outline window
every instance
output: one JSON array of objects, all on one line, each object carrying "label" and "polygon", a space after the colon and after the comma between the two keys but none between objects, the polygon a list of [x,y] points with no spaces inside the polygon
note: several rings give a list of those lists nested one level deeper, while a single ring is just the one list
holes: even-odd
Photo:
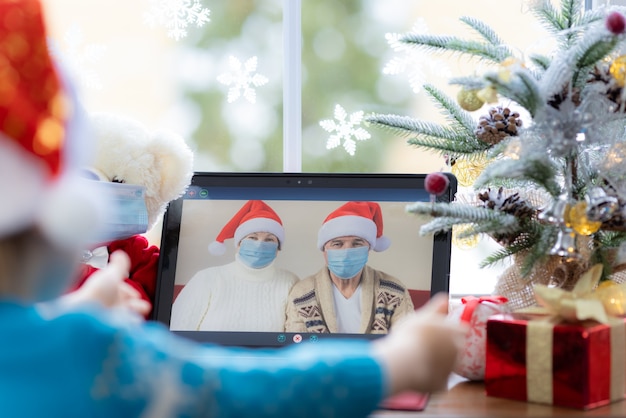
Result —
[{"label": "window", "polygon": [[[455,87],[447,85],[448,78],[481,70],[481,64],[459,57],[393,47],[394,35],[412,31],[468,36],[469,32],[457,19],[465,15],[479,18],[494,28],[505,42],[518,48],[521,55],[544,42],[545,34],[528,9],[533,0],[474,0],[470,2],[451,0],[237,0],[220,1],[212,0],[161,1],[153,0],[92,0],[84,3],[71,0],[43,0],[49,22],[51,47],[79,86],[87,110],[123,113],[157,129],[171,129],[186,137],[196,156],[196,171],[422,172],[446,169],[443,157],[408,147],[404,139],[360,123],[360,115],[372,112],[403,114],[437,122],[442,117],[420,87],[426,81],[455,96]],[[480,270],[477,263],[497,246],[486,239],[454,248],[451,293],[490,293],[499,269]],[[182,7],[179,20],[174,19],[175,6]]]}]

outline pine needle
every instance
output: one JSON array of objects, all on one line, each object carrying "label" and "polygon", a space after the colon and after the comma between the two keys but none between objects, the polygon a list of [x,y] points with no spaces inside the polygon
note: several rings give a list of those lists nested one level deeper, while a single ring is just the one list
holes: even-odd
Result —
[{"label": "pine needle", "polygon": [[437,218],[444,217],[452,218],[458,220],[463,220],[464,223],[489,224],[494,225],[494,230],[500,228],[508,230],[518,226],[518,220],[515,216],[501,212],[492,210],[486,208],[460,204],[437,203],[423,202],[417,202],[406,206],[407,212],[412,213],[432,216]]},{"label": "pine needle", "polygon": [[532,158],[525,158],[518,160],[503,160],[497,161],[489,165],[480,175],[473,185],[476,187],[481,187],[497,178],[513,178],[531,181],[537,185],[543,188],[551,195],[555,197],[559,196],[561,192],[561,187],[555,179],[556,173],[554,167],[548,159]]},{"label": "pine needle", "polygon": [[460,53],[496,63],[500,63],[511,54],[501,47],[489,44],[465,40],[454,36],[436,35],[412,33],[407,33],[399,38],[399,42],[411,45],[422,47],[428,50],[436,52]]},{"label": "pine needle", "polygon": [[485,78],[493,84],[503,96],[507,97],[523,106],[534,117],[543,104],[543,99],[539,85],[528,70],[522,69],[512,70],[510,81],[506,82],[501,79],[498,74],[492,73],[485,75]]},{"label": "pine needle", "polygon": [[465,131],[468,135],[473,136],[474,129],[476,128],[477,124],[471,115],[466,111],[462,109],[458,103],[450,98],[440,90],[430,84],[424,85],[424,89],[435,102],[442,112],[456,127]]},{"label": "pine needle", "polygon": [[481,36],[490,44],[502,48],[506,48],[509,54],[512,55],[508,47],[504,46],[504,45],[500,38],[494,30],[489,26],[485,23],[473,17],[466,16],[462,16],[459,20],[467,25],[477,32]]}]

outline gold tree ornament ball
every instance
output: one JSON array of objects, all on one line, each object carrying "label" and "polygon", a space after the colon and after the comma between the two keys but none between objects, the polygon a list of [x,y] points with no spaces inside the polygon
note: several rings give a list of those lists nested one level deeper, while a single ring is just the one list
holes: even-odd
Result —
[{"label": "gold tree ornament ball", "polygon": [[451,171],[457,179],[459,185],[463,187],[469,187],[473,185],[476,180],[489,163],[485,158],[474,160],[459,159],[455,163],[451,168]]},{"label": "gold tree ornament ball", "polygon": [[618,284],[614,281],[608,279],[606,280],[600,281],[597,287],[599,289],[609,288],[617,285]]},{"label": "gold tree ornament ball", "polygon": [[484,105],[484,101],[479,98],[478,94],[479,90],[475,89],[461,89],[457,95],[457,102],[464,110],[469,111],[475,111],[479,109]]},{"label": "gold tree ornament ball", "polygon": [[587,202],[583,201],[578,202],[569,209],[569,214],[568,219],[570,227],[579,234],[584,236],[588,236],[596,232],[600,229],[602,222],[589,220],[586,215]]},{"label": "gold tree ornament ball", "polygon": [[506,83],[510,82],[513,74],[513,70],[519,68],[526,68],[522,61],[514,57],[511,56],[504,59],[500,64],[500,68],[498,72],[498,76],[500,80]]},{"label": "gold tree ornament ball", "polygon": [[498,101],[498,97],[496,88],[492,86],[488,86],[477,91],[476,96],[485,103],[490,103],[488,104],[497,103]]},{"label": "gold tree ornament ball", "polygon": [[614,59],[609,68],[609,72],[616,82],[620,87],[624,87],[626,84],[626,55],[622,55]]},{"label": "gold tree ornament ball", "polygon": [[480,237],[478,236],[480,235],[462,236],[462,235],[469,230],[469,225],[459,224],[461,225],[454,225],[452,228],[452,243],[458,248],[465,250],[469,250],[474,248],[478,246]]}]

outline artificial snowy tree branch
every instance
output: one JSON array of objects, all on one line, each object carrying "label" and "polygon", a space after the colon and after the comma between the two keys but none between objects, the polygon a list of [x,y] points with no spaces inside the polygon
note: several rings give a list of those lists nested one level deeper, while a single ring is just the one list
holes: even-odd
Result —
[{"label": "artificial snowy tree branch", "polygon": [[467,25],[477,32],[480,36],[484,38],[489,44],[497,46],[501,48],[506,48],[509,55],[512,55],[510,49],[504,45],[500,38],[494,30],[488,25],[482,21],[473,17],[463,16],[458,19]]},{"label": "artificial snowy tree branch", "polygon": [[545,71],[549,67],[551,62],[550,58],[544,55],[534,54],[530,54],[529,56],[529,60],[536,66],[541,69]]},{"label": "artificial snowy tree branch", "polygon": [[517,218],[513,215],[485,208],[459,204],[417,202],[406,206],[407,212],[412,213],[431,216],[437,218],[446,217],[458,220],[465,220],[461,223],[486,223],[496,225],[495,229],[500,228],[508,230],[516,228],[519,226]]},{"label": "artificial snowy tree branch", "polygon": [[556,197],[560,195],[562,191],[560,184],[555,179],[556,173],[552,164],[547,158],[525,158],[516,160],[504,160],[496,161],[491,164],[483,171],[475,182],[474,187],[479,188],[488,184],[494,179],[501,178],[513,178],[529,180],[538,186],[543,187],[551,196]]},{"label": "artificial snowy tree branch", "polygon": [[408,33],[399,38],[400,42],[421,47],[423,47],[428,50],[444,52],[455,52],[470,55],[485,60],[499,63],[510,56],[510,52],[498,46],[474,41],[467,41],[454,36],[449,36],[433,35],[413,33]]},{"label": "artificial snowy tree branch", "polygon": [[445,94],[431,84],[424,85],[424,89],[434,101],[435,103],[447,118],[449,120],[457,127],[463,130],[472,137],[474,130],[476,127],[476,122],[468,112],[462,109],[456,101],[452,100]]},{"label": "artificial snowy tree branch", "polygon": [[462,86],[466,89],[471,90],[478,90],[490,86],[490,85],[483,77],[471,76],[467,76],[463,77],[454,77],[450,79],[448,83],[451,85],[457,85]]},{"label": "artificial snowy tree branch", "polygon": [[412,118],[408,116],[401,116],[390,114],[373,114],[366,117],[367,122],[376,125],[404,136],[422,135],[437,139],[444,141],[457,141],[459,134],[454,129],[431,122],[424,121]]},{"label": "artificial snowy tree branch", "polygon": [[502,95],[513,100],[521,105],[534,117],[543,105],[544,101],[541,95],[539,86],[528,70],[522,69],[516,69],[511,71],[510,82],[503,81],[499,75],[495,73],[486,74],[485,78],[495,86]]}]

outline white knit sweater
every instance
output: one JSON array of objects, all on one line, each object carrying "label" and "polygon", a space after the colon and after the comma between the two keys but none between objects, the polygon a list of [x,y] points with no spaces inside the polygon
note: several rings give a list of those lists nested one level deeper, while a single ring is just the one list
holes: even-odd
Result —
[{"label": "white knit sweater", "polygon": [[286,270],[275,268],[275,262],[261,269],[252,269],[242,263],[237,254],[235,261],[229,264],[208,268],[197,272],[182,289],[172,307],[170,329],[176,330],[279,332],[284,331],[287,296],[292,286],[299,280],[296,275]]}]

